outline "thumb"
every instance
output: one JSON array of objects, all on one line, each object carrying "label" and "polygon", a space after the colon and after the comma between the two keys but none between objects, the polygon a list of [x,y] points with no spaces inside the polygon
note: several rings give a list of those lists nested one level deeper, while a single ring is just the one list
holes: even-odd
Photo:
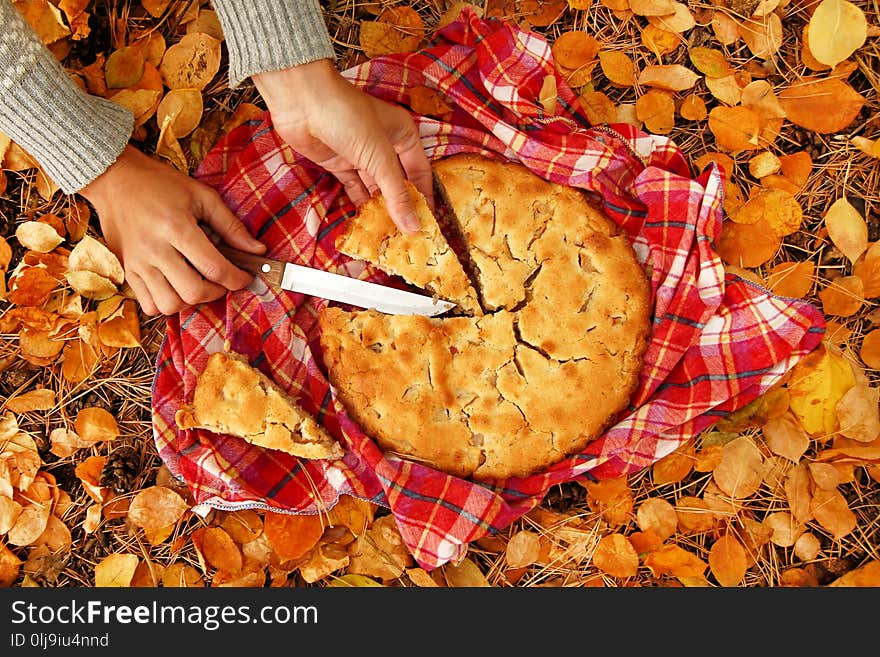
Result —
[{"label": "thumb", "polygon": [[227,244],[240,250],[255,253],[262,253],[267,247],[251,235],[243,224],[228,208],[216,192],[209,190],[201,199],[202,206],[201,219],[209,225],[223,240]]}]

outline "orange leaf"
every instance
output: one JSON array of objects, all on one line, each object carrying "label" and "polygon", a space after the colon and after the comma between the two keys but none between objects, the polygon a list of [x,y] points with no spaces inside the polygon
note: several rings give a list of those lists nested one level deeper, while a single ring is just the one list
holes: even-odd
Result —
[{"label": "orange leaf", "polygon": [[614,577],[623,578],[632,577],[637,574],[639,559],[636,550],[626,537],[619,533],[615,533],[601,537],[594,551],[592,560],[594,565],[600,570]]},{"label": "orange leaf", "polygon": [[635,83],[635,67],[631,59],[624,53],[620,51],[615,51],[605,50],[598,53],[601,68],[603,73],[610,83],[616,86],[625,87],[632,87]]},{"label": "orange leaf", "polygon": [[112,440],[121,434],[115,418],[110,412],[101,407],[86,407],[79,411],[74,422],[75,430],[83,440],[95,442]]},{"label": "orange leaf", "polygon": [[859,353],[861,359],[870,369],[880,370],[880,329],[875,329],[867,333],[863,338]]},{"label": "orange leaf", "polygon": [[781,245],[781,239],[778,234],[767,221],[761,219],[753,224],[743,224],[728,220],[723,221],[720,235],[716,245],[716,250],[724,262],[748,268],[758,267],[773,258]]},{"label": "orange leaf", "polygon": [[370,58],[395,53],[411,52],[417,50],[425,38],[425,27],[422,18],[412,7],[404,6],[385,8],[376,21],[365,21],[361,23],[359,38],[360,45],[366,56]]},{"label": "orange leaf", "polygon": [[822,134],[838,132],[846,128],[858,115],[867,100],[846,82],[838,78],[826,78],[822,79],[808,76],[789,86],[778,94],[779,100],[789,121],[801,127]]},{"label": "orange leaf", "polygon": [[842,276],[829,283],[819,294],[825,314],[843,317],[852,316],[860,310],[864,302],[864,286],[861,279],[856,276]]},{"label": "orange leaf", "polygon": [[721,461],[713,472],[714,481],[720,489],[734,499],[744,499],[757,492],[762,480],[761,470],[764,458],[751,438],[742,435],[724,445]]},{"label": "orange leaf", "polygon": [[761,189],[752,195],[743,205],[730,215],[731,220],[738,223],[755,224],[763,219],[768,224],[778,237],[782,238],[795,232],[800,228],[803,217],[802,208],[793,195],[785,191],[776,189]]},{"label": "orange leaf", "polygon": [[708,119],[710,129],[714,136],[719,147],[729,151],[753,150],[759,148],[759,134],[761,130],[761,117],[751,109],[741,106],[732,107],[718,106],[710,111]]},{"label": "orange leaf", "polygon": [[766,279],[766,285],[769,290],[778,296],[797,298],[804,298],[810,291],[813,285],[815,265],[810,259],[799,262],[782,262],[772,267]]},{"label": "orange leaf", "polygon": [[585,66],[597,57],[599,50],[599,43],[594,37],[582,30],[569,30],[559,35],[554,41],[551,50],[556,63],[568,69],[577,69]]},{"label": "orange leaf", "polygon": [[745,550],[741,544],[734,535],[727,533],[714,542],[710,550],[708,558],[709,569],[721,586],[730,587],[735,587],[741,584],[747,570],[747,560]]},{"label": "orange leaf", "polygon": [[795,417],[791,412],[767,421],[762,428],[763,433],[769,448],[773,453],[786,458],[793,462],[797,463],[809,447],[810,439]]},{"label": "orange leaf", "polygon": [[215,568],[229,574],[237,574],[242,570],[243,560],[241,551],[232,538],[222,527],[203,527],[192,532],[191,536],[194,546],[203,556],[206,562]]},{"label": "orange leaf", "polygon": [[674,117],[675,107],[672,95],[664,90],[656,89],[650,89],[636,99],[636,115],[639,120],[643,121],[648,131],[657,134],[667,134],[673,130],[675,121]]},{"label": "orange leaf", "polygon": [[825,529],[830,532],[835,539],[840,539],[851,533],[857,524],[857,517],[850,509],[846,500],[838,490],[829,490],[816,489],[811,504],[811,510],[817,522]]},{"label": "orange leaf", "polygon": [[324,531],[324,524],[321,514],[292,514],[272,512],[267,511],[264,518],[264,534],[281,561],[285,561],[300,558],[317,543]]},{"label": "orange leaf", "polygon": [[644,563],[651,570],[655,577],[670,574],[676,577],[702,577],[708,565],[693,554],[674,544],[667,544],[648,554],[645,558]]},{"label": "orange leaf", "polygon": [[650,497],[639,506],[636,515],[637,524],[642,531],[650,532],[661,541],[673,536],[677,530],[678,524],[678,516],[675,509],[669,501],[659,497]]}]

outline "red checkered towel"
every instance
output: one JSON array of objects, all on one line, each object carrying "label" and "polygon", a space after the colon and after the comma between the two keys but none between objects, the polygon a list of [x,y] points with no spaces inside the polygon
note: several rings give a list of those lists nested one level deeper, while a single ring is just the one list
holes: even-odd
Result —
[{"label": "red checkered towel", "polygon": [[[169,318],[153,387],[154,432],[159,454],[172,472],[188,484],[200,508],[260,508],[293,513],[322,513],[346,493],[388,507],[415,561],[428,570],[461,557],[470,541],[503,529],[537,505],[553,485],[579,480],[619,477],[646,468],[725,415],[755,399],[820,342],[826,325],[819,309],[802,301],[776,297],[754,284],[726,273],[712,245],[722,222],[723,172],[712,165],[694,179],[680,150],[667,138],[647,134],[625,124],[592,127],[564,79],[558,78],[559,100],[551,114],[537,101],[546,75],[556,75],[549,44],[540,36],[496,19],[483,20],[467,9],[458,20],[440,31],[431,47],[418,52],[377,58],[346,72],[347,79],[370,94],[408,107],[410,89],[422,85],[438,90],[454,109],[448,121],[416,116],[424,146],[431,159],[466,152],[498,155],[520,162],[541,177],[600,195],[607,213],[628,232],[641,262],[650,268],[654,310],[653,329],[638,389],[631,405],[598,441],[540,474],[486,484],[450,476],[420,464],[385,455],[347,414],[323,373],[316,317],[327,301],[269,289],[258,279],[251,287]],[[267,116],[234,129],[207,155],[196,176],[215,188],[273,257],[389,284],[402,283],[335,251],[334,238],[355,209],[333,177],[281,144]],[[179,431],[174,424],[174,412],[190,398],[194,383],[209,354],[227,347],[251,356],[251,362],[291,394],[346,446],[342,461],[306,461],[246,444],[243,440],[202,431]]]}]

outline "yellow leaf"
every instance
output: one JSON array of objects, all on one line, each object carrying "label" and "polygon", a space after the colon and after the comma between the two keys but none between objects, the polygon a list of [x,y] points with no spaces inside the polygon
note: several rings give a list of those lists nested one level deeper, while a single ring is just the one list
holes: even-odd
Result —
[{"label": "yellow leaf", "polygon": [[867,21],[865,15],[861,9],[847,0],[823,0],[816,6],[807,28],[810,51],[816,60],[831,67],[835,66],[849,57],[866,42],[867,34]]},{"label": "yellow leaf", "polygon": [[367,576],[356,574],[345,574],[331,579],[327,586],[336,587],[383,587],[383,584]]},{"label": "yellow leaf", "polygon": [[846,198],[846,196],[842,196],[833,203],[825,214],[825,225],[830,238],[836,247],[853,263],[864,253],[868,246],[868,228],[865,220]]},{"label": "yellow leaf", "polygon": [[835,352],[820,346],[819,348],[798,362],[792,370],[788,385],[790,396],[790,408],[806,432],[814,437],[820,436],[827,437],[837,431],[838,423],[836,407],[839,401],[848,390],[855,385],[855,378],[848,362]]},{"label": "yellow leaf", "polygon": [[107,556],[95,566],[95,587],[129,587],[139,561],[137,555],[133,554],[114,553]]}]

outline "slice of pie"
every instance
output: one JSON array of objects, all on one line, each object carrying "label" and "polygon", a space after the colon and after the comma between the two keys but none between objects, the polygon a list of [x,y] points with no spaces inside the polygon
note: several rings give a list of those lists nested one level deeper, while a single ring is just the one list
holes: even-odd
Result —
[{"label": "slice of pie", "polygon": [[406,181],[415,204],[421,228],[414,234],[405,234],[394,223],[387,209],[383,196],[376,195],[362,205],[357,214],[348,220],[344,230],[337,238],[335,245],[340,252],[353,258],[368,261],[384,271],[401,277],[413,285],[431,292],[441,298],[456,303],[463,312],[474,315],[482,314],[476,292],[455,253],[442,234],[437,220],[431,212],[424,197],[411,182]]},{"label": "slice of pie", "polygon": [[205,369],[198,376],[192,403],[179,409],[174,417],[180,429],[203,429],[216,433],[239,437],[256,446],[277,450],[305,459],[339,459],[345,454],[342,446],[288,395],[260,371],[249,364],[245,356],[232,352],[215,352],[209,356]]}]

